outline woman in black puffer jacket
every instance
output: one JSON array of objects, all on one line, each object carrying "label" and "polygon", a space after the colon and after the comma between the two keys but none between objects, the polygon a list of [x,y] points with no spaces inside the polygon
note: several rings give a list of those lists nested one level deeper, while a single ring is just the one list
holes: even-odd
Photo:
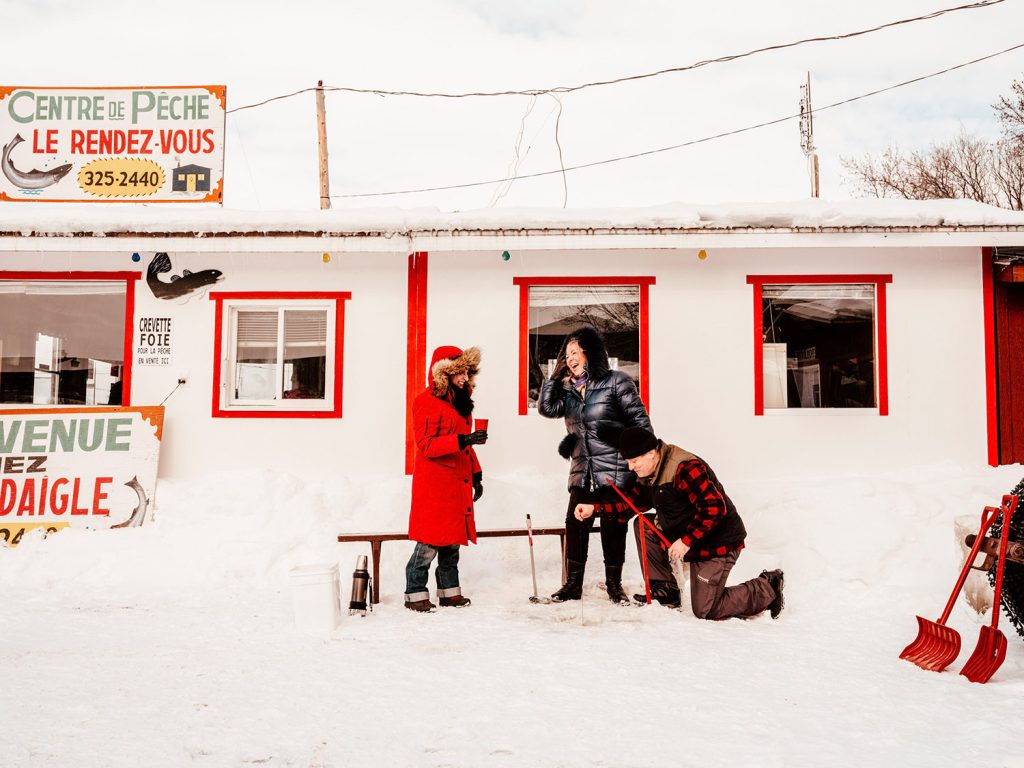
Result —
[{"label": "woman in black puffer jacket", "polygon": [[[542,386],[538,404],[538,411],[547,418],[564,418],[568,434],[559,447],[562,456],[571,460],[568,486],[570,495],[566,519],[567,581],[551,597],[556,602],[580,599],[593,517],[580,520],[575,516],[576,504],[615,501],[619,498],[608,484],[624,488],[637,480],[618,451],[618,437],[625,427],[652,429],[648,414],[632,380],[622,372],[610,370],[606,348],[599,332],[591,327],[584,327],[568,335],[562,345],[553,374]],[[628,517],[605,515],[600,530],[606,574],[606,589],[612,602],[629,603],[621,585]]]}]

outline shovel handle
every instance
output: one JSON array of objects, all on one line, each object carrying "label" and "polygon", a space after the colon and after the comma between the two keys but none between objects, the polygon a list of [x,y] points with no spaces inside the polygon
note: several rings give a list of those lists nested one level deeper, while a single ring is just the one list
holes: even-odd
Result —
[{"label": "shovel handle", "polygon": [[1010,523],[1018,502],[1018,497],[1014,495],[1007,495],[1003,497],[1001,508],[1002,518],[1002,528],[994,589],[993,614],[991,626],[994,631],[997,627],[1000,610],[1001,591],[1004,573],[1010,528]]},{"label": "shovel handle", "polygon": [[638,515],[641,521],[641,528],[645,522],[649,526],[649,530],[653,530],[665,547],[671,546],[671,542],[652,524],[650,523],[624,493],[609,481],[609,486],[613,489],[632,510],[632,511]]},{"label": "shovel handle", "polygon": [[945,625],[957,598],[966,580],[967,576],[976,557],[981,548],[986,533],[1002,510],[998,508],[985,506],[981,518],[981,526],[967,559],[962,569],[956,584],[942,614],[937,623],[941,625]]}]

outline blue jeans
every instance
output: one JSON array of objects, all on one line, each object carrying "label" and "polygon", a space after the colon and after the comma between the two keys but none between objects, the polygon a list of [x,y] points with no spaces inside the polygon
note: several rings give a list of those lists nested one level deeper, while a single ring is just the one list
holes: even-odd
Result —
[{"label": "blue jeans", "polygon": [[437,547],[418,542],[406,566],[406,578],[405,601],[410,602],[430,599],[427,585],[430,566],[436,556],[438,561],[435,573],[438,597],[452,597],[462,595],[459,583],[458,565],[460,544]]}]

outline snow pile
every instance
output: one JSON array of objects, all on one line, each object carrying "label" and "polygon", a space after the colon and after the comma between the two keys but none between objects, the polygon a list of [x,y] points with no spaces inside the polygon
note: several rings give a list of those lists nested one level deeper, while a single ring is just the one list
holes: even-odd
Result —
[{"label": "snow pile", "polygon": [[[952,519],[997,502],[1024,474],[1021,467],[969,468],[948,464],[871,477],[781,479],[770,483],[725,482],[749,529],[748,544],[730,580],[735,582],[777,565],[785,567],[787,606],[779,620],[706,622],[677,610],[613,606],[601,590],[600,543],[593,537],[584,600],[560,605],[531,605],[528,553],[523,539],[488,539],[462,550],[462,584],[474,605],[421,616],[402,609],[403,567],[413,545],[406,541],[383,545],[382,603],[367,618],[345,616],[329,638],[300,636],[292,624],[288,568],[314,562],[339,562],[344,604],[356,555],[369,547],[335,543],[338,531],[402,530],[410,492],[406,478],[332,478],[315,485],[270,472],[221,473],[188,483],[160,482],[155,520],[138,529],[64,532],[0,551],[0,588],[10,597],[0,617],[0,712],[18,713],[17,723],[9,729],[0,765],[94,768],[208,766],[614,766],[653,768],[704,766],[1018,765],[1014,737],[1024,729],[1024,644],[1007,626],[1008,658],[989,684],[978,687],[957,674],[987,620],[960,601],[949,621],[963,636],[963,653],[945,674],[926,673],[897,657],[917,632],[914,615],[938,616],[961,564]],[[487,478],[477,517],[481,527],[521,526],[528,510],[537,526],[560,523],[567,503],[563,480],[518,474]],[[540,590],[552,591],[560,579],[557,536],[537,540]],[[641,589],[640,568],[630,545],[624,581],[630,592]]]},{"label": "snow pile", "polygon": [[[113,592],[142,601],[184,588],[228,593],[286,587],[290,567],[321,562],[339,562],[343,575],[350,571],[356,554],[368,552],[368,545],[336,543],[338,533],[405,531],[408,519],[409,478],[361,477],[329,478],[315,484],[269,471],[215,473],[195,482],[160,480],[153,519],[142,527],[114,531],[69,529],[44,540],[40,531],[26,536],[20,547],[0,550],[0,588],[27,584],[70,596]],[[945,581],[960,552],[953,538],[953,518],[995,502],[1019,480],[1019,467],[974,471],[951,464],[919,469],[915,472],[868,478],[795,479],[753,484],[734,482],[726,485],[748,527],[748,544],[737,570],[742,575],[780,566],[815,599],[829,595],[839,585],[926,592]],[[531,513],[534,527],[562,525],[567,496],[563,480],[524,473],[488,479],[476,514],[479,528],[525,527],[525,513]],[[462,552],[467,592],[483,587],[502,591],[511,574],[523,589],[528,582],[525,539],[488,539]],[[413,545],[404,541],[384,544],[382,581],[386,595],[401,594],[403,566]],[[546,579],[543,589],[557,585],[558,537],[537,537],[537,560]],[[630,544],[625,575],[635,582],[642,577]],[[599,579],[600,542],[592,536],[591,570]]]}]

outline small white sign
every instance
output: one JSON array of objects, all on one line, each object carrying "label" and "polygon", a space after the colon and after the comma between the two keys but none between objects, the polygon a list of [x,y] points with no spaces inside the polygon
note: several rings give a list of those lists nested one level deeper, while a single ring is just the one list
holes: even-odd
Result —
[{"label": "small white sign", "polygon": [[136,347],[135,362],[136,366],[169,366],[172,362],[172,317],[140,317],[138,323],[137,330],[138,334]]}]

